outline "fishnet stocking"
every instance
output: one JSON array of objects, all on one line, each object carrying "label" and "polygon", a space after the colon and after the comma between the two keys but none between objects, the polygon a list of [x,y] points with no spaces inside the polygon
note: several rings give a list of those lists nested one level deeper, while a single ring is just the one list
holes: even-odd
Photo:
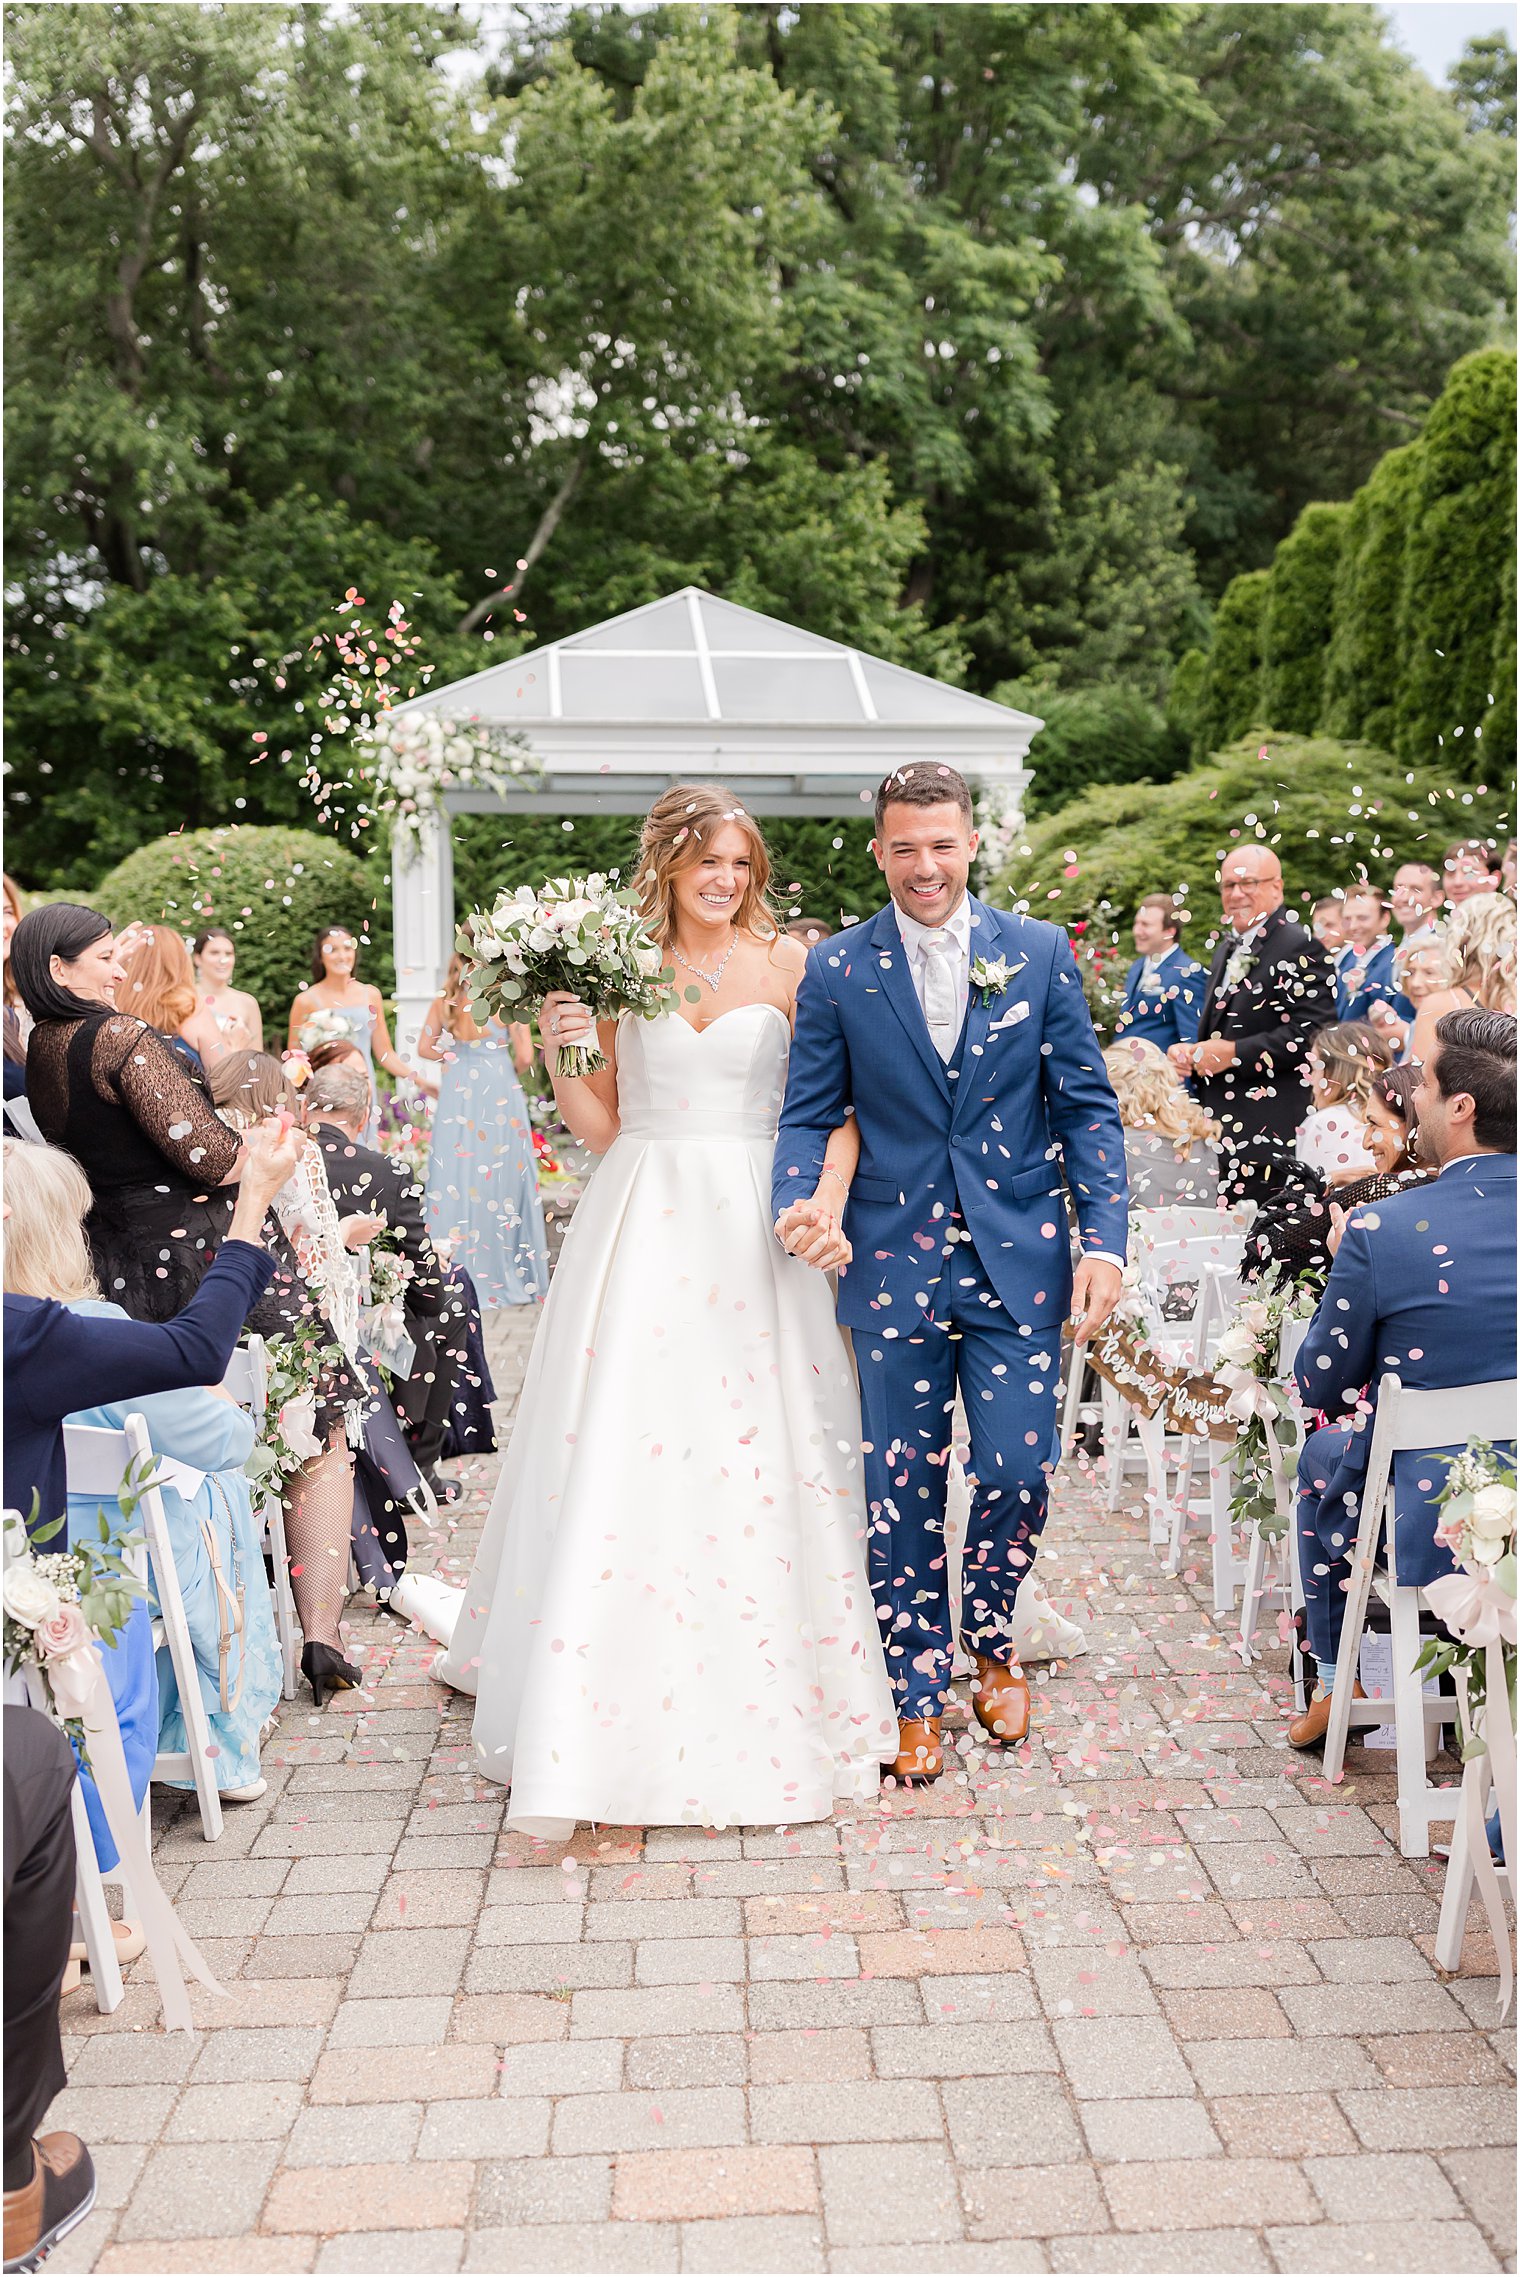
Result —
[{"label": "fishnet stocking", "polygon": [[312,1459],[290,1479],[285,1498],[285,1524],[293,1596],[306,1642],[340,1646],[338,1622],[345,1602],[353,1508],[353,1457],[340,1432],[325,1453]]}]

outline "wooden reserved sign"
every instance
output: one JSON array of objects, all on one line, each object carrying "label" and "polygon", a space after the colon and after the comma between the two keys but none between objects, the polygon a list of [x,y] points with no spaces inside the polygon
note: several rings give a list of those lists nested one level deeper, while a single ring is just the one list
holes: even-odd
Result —
[{"label": "wooden reserved sign", "polygon": [[1226,1412],[1230,1391],[1207,1374],[1199,1374],[1177,1365],[1148,1344],[1139,1328],[1128,1322],[1109,1321],[1086,1346],[1087,1356],[1097,1373],[1148,1419],[1161,1413],[1167,1428],[1185,1435],[1233,1443],[1240,1431],[1240,1421]]}]

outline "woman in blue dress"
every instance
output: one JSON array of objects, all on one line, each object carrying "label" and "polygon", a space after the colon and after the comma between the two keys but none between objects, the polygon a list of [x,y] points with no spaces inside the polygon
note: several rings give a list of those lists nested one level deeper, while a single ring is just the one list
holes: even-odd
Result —
[{"label": "woman in blue dress", "polygon": [[390,1074],[397,1083],[415,1082],[431,1093],[438,1088],[433,1079],[412,1069],[393,1046],[387,1026],[381,992],[375,985],[359,982],[355,972],[359,943],[344,926],[325,927],[315,943],[312,960],[313,983],[297,995],[291,1005],[288,1028],[288,1047],[309,1050],[317,1043],[337,1039],[345,1028],[357,1048],[363,1052],[373,1078],[375,1065]]},{"label": "woman in blue dress", "polygon": [[472,1278],[483,1306],[518,1305],[542,1301],[548,1282],[547,1246],[528,1109],[518,1073],[532,1062],[532,1034],[525,1024],[478,1026],[468,1005],[459,956],[451,958],[445,992],[431,1004],[419,1041],[419,1056],[444,1065],[434,1118],[425,1197],[429,1233]]}]

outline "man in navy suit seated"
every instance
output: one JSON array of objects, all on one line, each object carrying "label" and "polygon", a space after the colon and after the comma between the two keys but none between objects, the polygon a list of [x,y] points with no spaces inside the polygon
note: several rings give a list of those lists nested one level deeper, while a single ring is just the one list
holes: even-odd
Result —
[{"label": "man in navy suit seated", "polygon": [[1134,944],[1139,953],[1127,971],[1124,1002],[1115,1027],[1115,1037],[1131,1036],[1153,1041],[1164,1052],[1172,1043],[1196,1041],[1207,976],[1202,966],[1189,957],[1180,945],[1180,919],[1172,897],[1161,892],[1145,897],[1137,907],[1133,923]]},{"label": "man in navy suit seated", "polygon": [[[1439,1176],[1361,1209],[1339,1224],[1339,1243],[1329,1281],[1294,1369],[1305,1405],[1337,1418],[1307,1438],[1299,1466],[1299,1548],[1309,1646],[1318,1665],[1319,1689],[1288,1735],[1295,1747],[1317,1746],[1325,1737],[1339,1652],[1357,1652],[1360,1640],[1340,1636],[1379,1377],[1394,1372],[1409,1388],[1436,1389],[1482,1380],[1504,1381],[1516,1373],[1516,1022],[1512,1015],[1465,1009],[1443,1015],[1414,1095],[1418,1158]],[[1412,1450],[1394,1456],[1393,1475],[1398,1579],[1420,1587],[1453,1569],[1452,1558],[1434,1539],[1443,1463]]]},{"label": "man in navy suit seated", "polygon": [[1337,1018],[1340,1022],[1376,1020],[1373,1005],[1405,1004],[1394,978],[1394,945],[1388,927],[1388,907],[1380,890],[1368,883],[1348,889],[1342,908],[1347,940],[1336,959]]}]

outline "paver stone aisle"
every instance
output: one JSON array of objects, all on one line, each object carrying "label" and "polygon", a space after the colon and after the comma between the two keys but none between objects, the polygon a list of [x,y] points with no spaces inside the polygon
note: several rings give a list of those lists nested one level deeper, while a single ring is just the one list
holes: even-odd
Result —
[{"label": "paver stone aisle", "polygon": [[[1090,1652],[1036,1688],[1033,1738],[1012,1760],[976,1746],[937,1788],[788,1832],[588,1831],[554,1847],[503,1832],[501,1790],[472,1776],[468,1706],[429,1682],[433,1646],[370,1610],[353,1625],[372,1682],[315,1715],[308,1696],[285,1705],[265,1760],[271,1791],[208,1846],[187,1803],[155,1796],[158,1870],[228,1995],[195,1994],[198,2038],[166,2037],[140,1963],[121,2010],[103,2019],[83,1991],[64,2004],[71,2086],[51,2117],[87,2137],[101,2175],[99,2208],[49,2266],[62,2271],[1489,2270],[1514,2265],[1513,2031],[1496,2026],[1492,1950],[1474,1925],[1459,1977],[1443,1983],[1431,1960],[1440,1869],[1396,1855],[1391,1757],[1354,1746],[1339,1790],[1284,1745],[1284,1654],[1244,1671],[1208,1609],[1201,1572],[1164,1579],[1135,1512],[1111,1518],[1078,1472],[1062,1472],[1047,1540],[1052,1595],[1089,1623]],[[493,1460],[418,1559],[462,1581],[495,1473]],[[506,1431],[533,1322],[497,1314],[489,1327]]]}]

